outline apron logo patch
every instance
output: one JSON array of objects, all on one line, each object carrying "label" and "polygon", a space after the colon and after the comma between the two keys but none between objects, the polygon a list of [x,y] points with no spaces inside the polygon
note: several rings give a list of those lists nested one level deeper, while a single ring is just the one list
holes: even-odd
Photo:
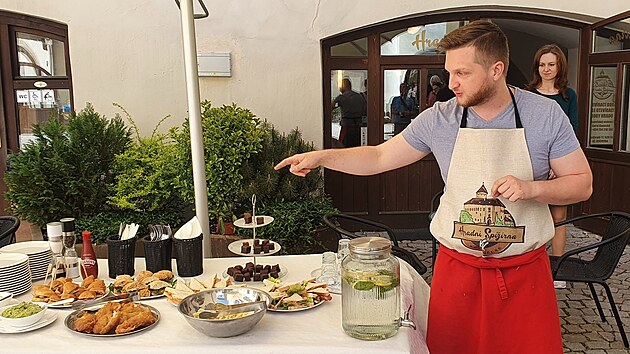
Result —
[{"label": "apron logo patch", "polygon": [[460,239],[463,245],[471,250],[482,251],[483,256],[487,256],[497,254],[506,250],[512,243],[524,243],[525,226],[516,226],[515,221],[503,203],[498,198],[489,198],[487,190],[483,184],[478,190],[475,197],[464,203],[464,209],[460,211],[459,221],[454,221],[454,225],[452,238]]}]

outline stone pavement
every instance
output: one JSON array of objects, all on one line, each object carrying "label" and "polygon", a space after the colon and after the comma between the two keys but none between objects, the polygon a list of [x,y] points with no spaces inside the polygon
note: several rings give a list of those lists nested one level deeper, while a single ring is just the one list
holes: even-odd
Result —
[{"label": "stone pavement", "polygon": [[[588,354],[629,354],[630,350],[625,349],[604,290],[600,285],[594,285],[608,322],[602,322],[590,293],[588,286],[582,283],[567,283],[567,289],[556,289],[565,353]],[[627,334],[630,336],[630,250],[626,250],[615,272],[607,282],[611,289]],[[402,240],[399,245],[419,255],[418,256],[429,270],[422,277],[430,284],[432,276],[431,257],[431,241],[425,240]],[[567,250],[595,242],[598,240],[597,236],[572,226],[567,227]]]}]

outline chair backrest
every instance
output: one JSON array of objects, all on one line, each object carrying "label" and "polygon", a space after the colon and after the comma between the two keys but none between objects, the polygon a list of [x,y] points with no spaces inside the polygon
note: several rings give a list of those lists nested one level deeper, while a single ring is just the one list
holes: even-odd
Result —
[{"label": "chair backrest", "polygon": [[394,231],[387,226],[373,221],[345,214],[327,214],[323,219],[325,224],[336,232],[339,238],[346,238],[350,239],[359,237],[370,236],[384,237],[392,241],[393,246],[399,247]]},{"label": "chair backrest", "polygon": [[0,216],[0,247],[16,242],[16,238],[15,233],[19,227],[21,221],[15,217],[11,216]]},{"label": "chair backrest", "polygon": [[611,276],[621,257],[630,238],[630,214],[619,212],[610,212],[611,217],[602,236],[601,242],[611,239],[616,238],[615,240],[609,243],[605,243],[598,247],[595,255],[590,263],[591,270],[603,278],[606,279]]}]

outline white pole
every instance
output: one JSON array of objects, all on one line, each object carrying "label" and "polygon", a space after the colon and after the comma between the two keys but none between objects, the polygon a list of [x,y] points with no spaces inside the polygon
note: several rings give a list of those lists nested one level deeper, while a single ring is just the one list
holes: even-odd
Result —
[{"label": "white pole", "polygon": [[206,181],[204,152],[201,121],[200,102],[196,48],[196,40],[193,11],[194,11],[192,0],[181,0],[181,16],[183,40],[184,52],[184,58],[188,104],[191,144],[193,179],[194,177],[195,203],[196,215],[201,225],[203,233],[203,253],[204,257],[211,257],[209,222]]}]

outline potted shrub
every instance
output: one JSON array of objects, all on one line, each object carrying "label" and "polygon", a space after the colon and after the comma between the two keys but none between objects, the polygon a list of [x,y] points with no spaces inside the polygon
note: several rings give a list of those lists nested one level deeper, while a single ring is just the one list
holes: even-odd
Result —
[{"label": "potted shrub", "polygon": [[[243,166],[242,172],[244,177],[239,196],[239,213],[251,210],[250,196],[255,193],[257,197],[257,214],[272,215],[275,219],[273,223],[257,230],[257,235],[277,241],[282,247],[282,253],[300,254],[323,250],[322,241],[317,238],[321,235],[320,230],[324,229],[323,216],[336,210],[323,190],[323,178],[320,172],[314,171],[303,177],[292,175],[286,168],[276,172],[273,168],[279,161],[294,154],[315,150],[312,143],[304,141],[298,129],[293,130],[287,134],[280,133],[271,125],[265,122],[261,127],[265,132],[260,153],[251,156],[247,164]],[[237,230],[246,236],[252,233],[247,230]],[[335,239],[331,241],[336,244],[336,235],[332,235]]]},{"label": "potted shrub", "polygon": [[89,103],[82,111],[70,115],[66,125],[55,117],[44,123],[33,126],[34,141],[28,144],[18,153],[11,156],[10,167],[5,176],[8,190],[6,196],[12,213],[25,220],[44,228],[47,222],[58,220],[63,217],[72,216],[78,219],[85,215],[96,213],[107,208],[107,198],[109,194],[109,187],[114,178],[112,167],[115,156],[125,151],[130,142],[130,132],[118,115],[110,120],[97,113]]},{"label": "potted shrub", "polygon": [[[240,108],[234,104],[230,106],[213,107],[209,101],[203,101],[202,106],[202,123],[209,217],[214,229],[220,231],[226,230],[220,225],[234,221],[235,205],[243,178],[241,168],[250,156],[260,151],[262,138],[264,133],[259,126],[259,119],[247,109]],[[178,157],[175,164],[179,175],[176,181],[176,186],[185,202],[194,204],[194,195],[190,140],[189,120],[185,120],[181,128],[173,128],[170,132],[171,137],[175,140]],[[211,241],[214,255],[225,254],[220,252],[227,248],[225,238]]]}]

